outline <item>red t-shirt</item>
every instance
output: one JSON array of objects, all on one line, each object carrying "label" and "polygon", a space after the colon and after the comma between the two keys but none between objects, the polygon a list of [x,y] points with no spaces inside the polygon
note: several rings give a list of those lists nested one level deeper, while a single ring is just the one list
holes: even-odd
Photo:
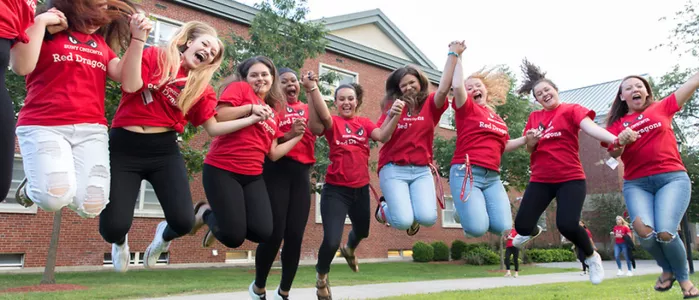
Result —
[{"label": "red t-shirt", "polygon": [[43,40],[36,68],[26,76],[26,84],[27,94],[24,105],[19,114],[17,126],[33,125],[50,126],[70,125],[85,123],[108,125],[105,116],[105,94],[107,75],[107,66],[111,60],[117,58],[114,52],[108,46],[101,35],[97,34],[88,35],[80,32],[68,32],[62,31],[53,36],[53,40]]},{"label": "red t-shirt", "polygon": [[185,116],[177,105],[177,97],[184,89],[188,72],[181,68],[176,79],[161,87],[157,87],[161,76],[156,76],[158,72],[158,56],[160,52],[157,47],[150,47],[144,50],[142,62],[142,72],[143,86],[139,91],[132,93],[123,92],[121,101],[112,122],[112,127],[116,128],[128,126],[140,126],[169,127],[180,133],[184,132],[184,128],[189,120],[194,126],[199,126],[216,115],[217,98],[213,88],[209,85],[201,96],[189,110]]},{"label": "red t-shirt", "polygon": [[[448,107],[445,99],[445,105],[438,109],[435,104],[435,93],[431,93],[425,101],[420,111],[416,116],[412,116],[407,107],[404,109],[397,126],[390,140],[382,146],[379,152],[378,171],[385,165],[389,163],[393,163],[397,165],[412,165],[425,166],[430,164],[433,159],[433,150],[434,130],[440,119],[441,115],[445,112]],[[379,119],[377,126],[381,127],[389,114],[384,112]]]},{"label": "red t-shirt", "polygon": [[[311,129],[307,127],[303,137],[288,153],[286,156],[294,160],[304,164],[311,164],[315,163],[314,148],[316,137],[310,130]],[[299,101],[292,103],[287,103],[286,109],[280,121],[279,128],[282,133],[289,132],[292,128],[294,120],[301,119],[308,125],[308,105]]]},{"label": "red t-shirt", "polygon": [[[258,175],[262,174],[265,155],[269,153],[273,140],[283,136],[282,132],[278,130],[279,116],[276,112],[272,117],[237,131],[214,138],[204,162],[209,165],[235,173],[245,175]],[[251,104],[265,104],[255,93],[247,82],[234,82],[226,87],[220,98],[219,103],[227,103],[233,106],[239,106]]]},{"label": "red t-shirt", "polygon": [[589,238],[592,239],[593,239],[592,235],[589,229],[587,228],[585,228],[586,231]]},{"label": "red t-shirt", "polygon": [[615,242],[616,244],[620,244],[624,243],[624,239],[623,236],[631,232],[631,230],[626,226],[615,225],[613,229],[613,232],[615,236]]},{"label": "red t-shirt", "polygon": [[502,155],[509,137],[507,125],[501,117],[484,106],[475,104],[470,96],[462,107],[456,109],[456,103],[451,103],[455,111],[456,128],[457,134],[456,149],[451,164],[465,164],[465,155],[468,154],[470,163],[490,170],[494,170],[499,172]]},{"label": "red t-shirt", "polygon": [[29,27],[34,23],[34,19],[36,7],[36,0],[2,0],[0,3],[0,11],[3,12],[3,16],[0,20],[0,38],[19,41],[17,42],[28,43],[29,39],[25,31]]},{"label": "red t-shirt", "polygon": [[674,93],[660,102],[654,102],[641,113],[632,113],[621,118],[607,128],[612,134],[618,134],[628,127],[639,133],[639,138],[633,143],[626,146],[621,156],[624,166],[624,180],[632,180],[658,174],[677,171],[686,171],[679,152],[674,132],[672,128],[672,117],[680,110]]},{"label": "red t-shirt", "polygon": [[525,136],[527,130],[535,128],[542,129],[543,133],[534,152],[530,154],[531,182],[550,183],[557,183],[575,180],[585,180],[585,174],[579,156],[579,134],[581,121],[587,117],[594,120],[595,112],[577,104],[562,103],[556,108],[549,111],[544,109],[532,112],[529,117],[523,133]]},{"label": "red t-shirt", "polygon": [[513,244],[513,239],[516,237],[517,233],[515,229],[513,227],[510,232],[506,241],[506,248],[514,247]]},{"label": "red t-shirt", "polygon": [[369,144],[371,132],[378,127],[366,117],[356,117],[349,119],[345,119],[339,116],[332,116],[333,123],[332,128],[328,129],[324,133],[329,145],[329,157],[330,163],[327,170],[325,182],[330,184],[354,188],[362,187],[368,184],[370,180],[369,175],[368,163],[370,152],[370,148]]}]

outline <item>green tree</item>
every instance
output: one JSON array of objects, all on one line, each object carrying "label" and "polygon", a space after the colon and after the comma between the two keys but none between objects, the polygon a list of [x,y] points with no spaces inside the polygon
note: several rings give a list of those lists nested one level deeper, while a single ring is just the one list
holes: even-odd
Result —
[{"label": "green tree", "polygon": [[687,210],[687,214],[690,222],[695,223],[699,222],[699,148],[695,147],[685,149],[681,154],[684,164],[689,176],[692,183],[691,198],[689,206]]}]

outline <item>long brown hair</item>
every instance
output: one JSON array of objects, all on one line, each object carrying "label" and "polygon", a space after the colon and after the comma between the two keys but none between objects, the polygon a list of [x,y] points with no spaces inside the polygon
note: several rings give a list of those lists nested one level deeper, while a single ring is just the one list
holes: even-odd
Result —
[{"label": "long brown hair", "polygon": [[[137,12],[137,5],[129,0],[48,0],[45,6],[42,10],[54,7],[65,14],[68,24],[68,30],[86,33],[93,27],[99,27],[96,33],[103,36],[107,45],[117,53],[128,46],[130,34],[129,24],[131,15]],[[106,11],[101,8],[105,3],[108,7]]]},{"label": "long brown hair", "polygon": [[606,123],[608,128],[611,125],[629,112],[629,108],[627,102],[621,100],[622,88],[623,83],[627,80],[633,78],[638,79],[642,81],[645,87],[648,94],[648,98],[644,104],[644,108],[648,107],[654,100],[653,96],[652,89],[649,82],[644,78],[640,76],[632,75],[624,78],[621,82],[619,86],[617,94],[612,104],[612,106],[607,116]]},{"label": "long brown hair", "polygon": [[[429,81],[427,77],[417,66],[408,65],[395,70],[391,73],[386,81],[385,95],[381,103],[381,110],[388,110],[396,99],[400,99],[406,102],[407,106],[411,113],[419,112],[423,105],[429,94]],[[407,75],[412,75],[417,78],[420,85],[420,92],[412,95],[404,95],[400,89],[400,80]]]},{"label": "long brown hair", "polygon": [[549,84],[558,92],[558,88],[552,81],[545,77],[546,72],[542,72],[540,68],[529,61],[525,58],[521,67],[521,69],[524,74],[524,81],[521,87],[516,91],[520,94],[527,94],[531,92],[536,100],[536,96],[533,92],[534,88],[541,82],[545,82]]},{"label": "long brown hair", "polygon": [[264,56],[258,56],[247,59],[238,65],[236,74],[225,77],[219,87],[219,91],[222,92],[229,83],[236,81],[247,81],[247,76],[251,67],[260,62],[268,68],[273,78],[270,90],[266,95],[264,101],[268,105],[277,111],[282,111],[286,106],[286,100],[282,91],[277,70],[272,60]]},{"label": "long brown hair", "polygon": [[[188,42],[194,40],[202,35],[209,35],[217,37],[217,33],[215,29],[209,25],[198,21],[192,21],[186,23],[177,31],[168,44],[159,54],[158,69],[156,76],[160,76],[159,86],[163,86],[168,82],[176,79],[182,63],[181,53]],[[213,74],[219,67],[223,59],[224,47],[223,43],[217,38],[220,50],[216,53],[212,63],[189,71],[184,89],[177,98],[177,106],[185,115],[192,106],[193,106],[205,90],[212,78]]]}]

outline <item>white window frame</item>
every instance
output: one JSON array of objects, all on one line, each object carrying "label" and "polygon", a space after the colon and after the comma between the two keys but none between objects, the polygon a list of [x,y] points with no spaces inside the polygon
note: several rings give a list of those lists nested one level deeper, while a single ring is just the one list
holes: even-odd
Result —
[{"label": "white window frame", "polygon": [[[320,207],[321,195],[319,192],[315,192],[315,223],[318,224],[322,224],[322,219]],[[352,224],[351,221],[348,216],[346,216],[344,225],[348,225]],[[324,183],[317,183],[316,186],[318,191],[321,191]]]},{"label": "white window frame", "polygon": [[[130,252],[130,257],[129,266],[142,266],[145,253],[139,252]],[[160,254],[167,256],[163,259],[159,258],[156,263],[156,265],[169,265],[170,254],[169,252],[165,252]],[[110,259],[103,258],[103,267],[113,267],[113,262],[111,257],[111,253],[106,253],[105,254],[105,258],[107,254],[110,254]]]},{"label": "white window frame", "polygon": [[[23,214],[36,214],[38,210],[37,205],[33,205],[27,208],[17,203],[9,203],[2,201],[4,202],[0,202],[0,213]],[[10,198],[14,199],[14,195],[17,190],[11,188],[7,196]],[[15,154],[13,164],[18,161],[21,163],[22,158],[20,154]],[[12,178],[12,182],[17,184],[21,182],[24,178]]]},{"label": "white window frame", "polygon": [[455,128],[452,124],[453,117],[454,119],[455,117],[455,111],[451,105],[453,98],[452,96],[451,98],[449,98],[446,104],[448,106],[446,110],[441,116],[438,124],[440,128],[451,130],[455,130]]},{"label": "white window frame", "polygon": [[[321,75],[325,73],[324,70],[331,71],[354,77],[354,83],[359,83],[359,73],[344,69],[334,66],[322,63],[319,63],[319,67],[318,74]],[[323,86],[331,91],[331,95],[323,95],[323,98],[327,101],[333,101],[335,97],[333,97],[335,89],[339,86],[339,82],[335,82],[332,84],[321,83]]]},{"label": "white window frame", "polygon": [[20,260],[19,264],[14,264],[8,265],[4,264],[0,264],[0,270],[17,269],[21,269],[24,267],[25,259],[25,254],[23,253],[0,253],[0,255],[18,255],[20,256]]},{"label": "white window frame", "polygon": [[161,45],[165,43],[169,41],[162,41],[158,39],[158,38],[160,34],[160,25],[163,21],[165,23],[169,23],[172,25],[177,25],[181,27],[184,23],[180,21],[168,18],[163,16],[152,14],[151,17],[156,19],[153,23],[153,28],[152,33],[153,31],[154,37],[159,40],[154,40],[154,44],[151,44],[147,43],[147,45],[152,46],[156,46]]},{"label": "white window frame", "polygon": [[[243,264],[254,263],[255,261],[255,255],[256,255],[255,251],[251,250],[241,250],[231,249],[231,252],[235,252],[235,251],[239,252],[243,251],[247,254],[245,259],[230,259],[226,258],[225,261],[226,264]],[[224,255],[226,254],[224,251]]]},{"label": "white window frame", "polygon": [[457,212],[455,208],[453,197],[450,195],[445,195],[444,197],[445,207],[442,211],[442,227],[445,228],[462,228],[461,224],[455,221],[453,217],[448,221],[445,212],[449,212],[449,211],[453,212],[452,215],[453,216],[458,213]]},{"label": "white window frame", "polygon": [[[146,192],[146,186],[147,180],[142,180],[135,209],[134,212],[134,217],[145,218],[164,218],[164,213],[161,208],[159,209],[144,209],[145,204]],[[156,198],[157,201],[157,195]]]}]

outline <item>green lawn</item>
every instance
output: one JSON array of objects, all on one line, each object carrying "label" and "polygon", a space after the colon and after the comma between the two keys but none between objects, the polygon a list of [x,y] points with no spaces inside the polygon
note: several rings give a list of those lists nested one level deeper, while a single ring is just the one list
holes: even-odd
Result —
[{"label": "green lawn", "polygon": [[[510,287],[471,291],[447,292],[397,297],[381,298],[381,300],[418,300],[427,299],[431,300],[452,299],[477,299],[481,300],[496,299],[540,300],[549,299],[672,299],[682,299],[682,293],[678,283],[669,291],[662,293],[652,290],[658,275],[647,275],[627,278],[613,279],[608,279],[598,286],[594,286],[587,282],[579,282],[548,284],[520,287]],[[699,279],[699,275],[692,275],[691,279],[696,283]]]},{"label": "green lawn", "polygon": [[[57,273],[56,278],[58,284],[74,284],[88,287],[88,290],[64,292],[40,293],[0,293],[0,299],[103,299],[148,297],[190,293],[210,293],[246,290],[254,278],[254,268],[210,268],[204,269],[170,270],[135,270],[122,274],[107,271],[97,272]],[[344,264],[333,265],[330,280],[348,285],[388,282],[399,282],[444,279],[503,276],[501,272],[493,271],[499,266],[470,266],[459,264],[426,264],[398,262],[391,263],[361,264],[360,273],[355,274]],[[15,274],[13,275],[0,275],[0,289],[38,284],[41,274]],[[297,274],[294,287],[312,287],[315,283],[315,269],[311,266],[301,266]],[[525,265],[526,274],[541,274],[574,271],[570,269],[540,268]],[[275,289],[280,279],[278,268],[273,270],[268,282],[268,289]]]}]

